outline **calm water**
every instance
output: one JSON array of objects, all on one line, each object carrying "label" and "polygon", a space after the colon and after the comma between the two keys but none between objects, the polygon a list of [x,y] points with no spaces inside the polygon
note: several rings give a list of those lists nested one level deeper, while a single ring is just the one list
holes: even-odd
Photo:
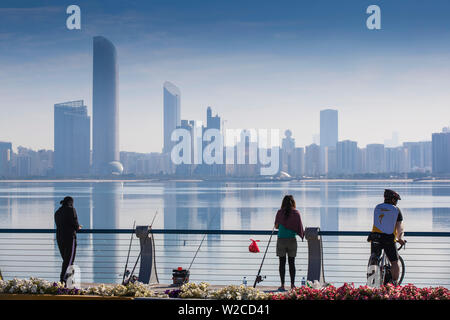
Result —
[{"label": "calm water", "polygon": [[[0,182],[0,228],[54,228],[53,215],[63,197],[67,195],[74,197],[80,223],[85,228],[131,228],[135,220],[138,225],[150,224],[156,210],[158,214],[154,224],[154,229],[237,229],[270,230],[273,225],[274,216],[284,194],[294,194],[304,225],[332,231],[367,231],[371,229],[373,208],[381,201],[384,188],[393,188],[402,195],[399,205],[403,213],[406,231],[450,231],[450,183],[442,182],[312,182],[245,183],[217,182],[21,182]],[[215,262],[223,263],[248,258],[251,270],[256,269],[262,255],[248,257],[249,236],[237,237],[209,236],[195,265],[202,268],[202,279],[219,279],[210,269],[222,270],[216,266],[208,265],[208,252],[213,252]],[[447,239],[426,239],[412,240],[408,253],[409,276],[417,283],[421,273],[430,269],[417,269],[417,274],[413,273],[415,260],[418,268],[424,264],[423,260],[431,260],[425,255],[437,248],[436,255],[443,262],[433,265],[433,277],[423,283],[449,283],[448,264],[450,256]],[[161,247],[157,245],[161,255],[157,260],[160,278],[170,281],[170,270],[180,262],[173,260],[185,253],[185,263],[189,263],[202,236],[161,236]],[[355,250],[362,254],[356,271],[363,273],[362,278],[355,279],[355,284],[363,278],[368,247],[363,238],[328,237],[324,245],[327,261],[343,263],[353,256]],[[126,258],[128,237],[111,239],[107,244],[121,250],[120,258],[117,253],[107,256],[116,273],[123,267],[123,250]],[[93,247],[100,255],[104,253],[91,235],[80,239],[80,252],[76,259],[83,263],[83,247],[86,251],[86,264]],[[337,264],[334,270],[329,262],[329,268],[325,277],[336,282],[345,281],[345,272],[353,272],[343,264]],[[17,264],[5,258],[5,251],[0,252],[0,268],[12,274],[17,270]],[[299,246],[299,275],[306,274],[306,262],[302,260],[307,255],[305,242]],[[267,263],[268,283],[277,281],[276,260],[271,258]],[[89,266],[89,281],[103,281],[93,262]],[[57,270],[59,259],[57,252],[53,246],[52,265]],[[237,272],[229,280],[242,281],[242,272]],[[21,249],[32,250],[31,246],[24,242]],[[15,270],[10,270],[1,264],[15,266]],[[41,269],[39,264],[34,271],[40,275]],[[97,237],[98,242],[106,239],[104,235]],[[242,248],[231,244],[237,242],[242,243]],[[433,240],[433,246],[423,248]],[[239,269],[234,264],[227,269]],[[27,275],[28,269],[23,269],[23,275]],[[351,247],[346,243],[353,241]],[[247,275],[252,278],[253,271]],[[223,274],[222,280],[228,280]],[[224,249],[217,249],[222,244]],[[263,241],[268,239],[259,237]]]}]

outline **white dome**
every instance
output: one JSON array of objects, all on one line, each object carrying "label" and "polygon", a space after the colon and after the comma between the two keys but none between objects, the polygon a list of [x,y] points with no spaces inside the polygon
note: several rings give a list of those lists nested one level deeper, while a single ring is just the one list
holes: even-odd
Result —
[{"label": "white dome", "polygon": [[112,161],[107,164],[107,173],[109,174],[116,175],[120,175],[122,174],[124,169],[122,164],[120,162],[116,161]]},{"label": "white dome", "polygon": [[291,178],[291,177],[287,172],[281,171],[280,170],[279,177],[282,178]]}]

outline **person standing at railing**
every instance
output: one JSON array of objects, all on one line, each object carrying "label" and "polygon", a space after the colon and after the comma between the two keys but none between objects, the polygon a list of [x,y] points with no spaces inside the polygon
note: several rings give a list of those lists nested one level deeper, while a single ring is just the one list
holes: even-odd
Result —
[{"label": "person standing at railing", "polygon": [[291,284],[291,288],[295,288],[295,259],[297,251],[297,244],[296,235],[299,235],[304,240],[304,230],[300,214],[298,210],[296,210],[296,204],[292,195],[286,195],[283,199],[281,207],[276,214],[275,223],[275,228],[278,229],[278,235],[276,253],[279,258],[279,271],[281,283],[279,290],[281,291],[285,290],[284,284],[285,282],[285,276],[286,254],[288,257],[288,261]]},{"label": "person standing at railing", "polygon": [[60,276],[60,280],[62,283],[66,283],[67,277],[66,273],[69,266],[73,265],[75,257],[77,244],[76,234],[78,230],[80,230],[82,226],[79,225],[76,209],[74,207],[74,198],[67,196],[60,202],[61,206],[55,213],[54,217],[56,226],[56,235],[58,247],[63,260],[61,272]]},{"label": "person standing at railing", "polygon": [[367,241],[371,242],[371,264],[376,264],[381,254],[383,249],[391,264],[391,270],[393,283],[396,285],[400,274],[400,269],[398,251],[395,243],[398,242],[401,246],[406,243],[403,238],[404,232],[402,211],[397,206],[398,201],[401,200],[400,195],[396,192],[387,188],[384,193],[384,203],[378,204],[374,211],[373,227]]}]

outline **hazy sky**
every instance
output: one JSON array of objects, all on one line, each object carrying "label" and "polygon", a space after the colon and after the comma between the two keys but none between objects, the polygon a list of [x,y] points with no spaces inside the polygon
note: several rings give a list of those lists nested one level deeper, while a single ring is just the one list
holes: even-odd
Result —
[{"label": "hazy sky", "polygon": [[[120,145],[122,151],[150,152],[162,150],[163,82],[169,80],[181,89],[181,119],[205,120],[208,105],[225,120],[227,128],[268,128],[291,129],[299,147],[312,143],[312,136],[319,133],[319,111],[327,107],[339,109],[339,140],[354,139],[362,146],[371,143],[383,143],[395,131],[399,132],[401,141],[431,140],[431,134],[450,124],[450,1],[349,1],[261,1],[193,1],[9,1],[1,0],[0,8],[0,140],[27,147],[53,149],[53,104],[83,98],[92,116],[92,36],[103,35],[115,44],[118,54],[119,72]],[[366,25],[366,7],[374,3],[381,7],[382,30],[367,30]],[[67,30],[66,25],[66,7],[74,3],[81,7],[81,30]]]}]

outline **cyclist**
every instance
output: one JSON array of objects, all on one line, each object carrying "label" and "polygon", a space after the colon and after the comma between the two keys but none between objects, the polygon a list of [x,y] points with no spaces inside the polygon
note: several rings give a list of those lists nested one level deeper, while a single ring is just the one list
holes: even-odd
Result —
[{"label": "cyclist", "polygon": [[407,242],[403,239],[404,230],[403,223],[403,217],[401,211],[397,206],[398,201],[401,200],[400,195],[396,192],[387,188],[384,192],[384,203],[378,204],[375,208],[374,213],[373,228],[367,240],[367,241],[371,242],[371,253],[370,264],[376,264],[381,255],[382,249],[383,249],[391,264],[392,283],[396,286],[400,272],[400,267],[397,248],[395,242],[397,242],[403,245]]}]

